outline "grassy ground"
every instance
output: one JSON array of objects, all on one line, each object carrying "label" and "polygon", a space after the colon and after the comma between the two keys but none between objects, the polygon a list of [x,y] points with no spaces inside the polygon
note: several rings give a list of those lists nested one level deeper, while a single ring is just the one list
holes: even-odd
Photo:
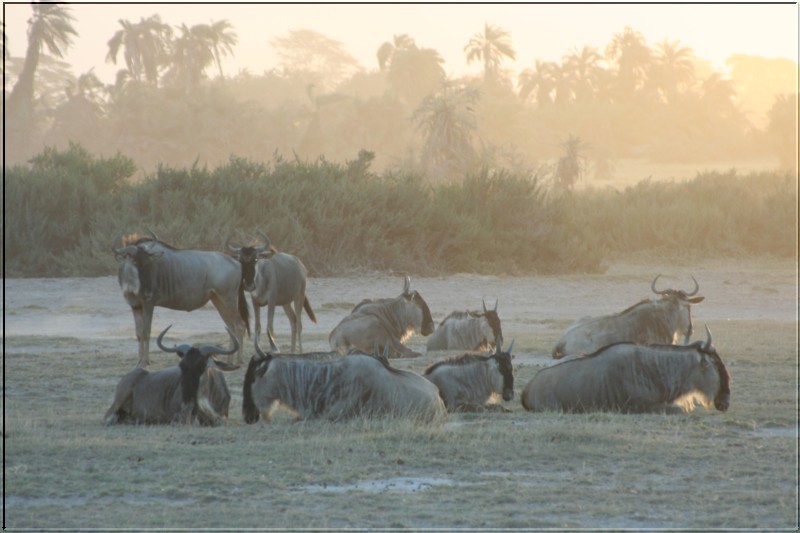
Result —
[{"label": "grassy ground", "polygon": [[[293,423],[281,416],[270,427],[244,425],[241,415],[241,371],[227,375],[234,397],[229,423],[221,428],[101,426],[118,378],[129,369],[132,344],[67,338],[9,337],[5,338],[5,491],[4,524],[10,528],[252,528],[427,527],[556,528],[741,528],[794,529],[797,525],[797,322],[728,320],[708,323],[732,377],[731,409],[725,413],[701,411],[685,416],[654,416],[529,414],[518,404],[519,392],[541,366],[521,352],[515,365],[517,399],[509,404],[512,414],[453,414],[441,428],[419,427],[400,422],[362,421],[340,424],[317,422]],[[506,333],[517,337],[516,345],[546,350],[564,324],[554,321],[541,342],[521,330]],[[421,359],[398,361],[397,365],[421,370],[436,357],[428,355]]]}]

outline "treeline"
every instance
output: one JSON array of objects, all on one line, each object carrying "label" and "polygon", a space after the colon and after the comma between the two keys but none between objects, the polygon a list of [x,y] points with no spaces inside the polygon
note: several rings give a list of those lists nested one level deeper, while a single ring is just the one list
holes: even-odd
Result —
[{"label": "treeline", "polygon": [[[377,65],[360,66],[338,42],[314,31],[298,29],[270,42],[282,61],[264,73],[223,74],[221,58],[233,54],[239,35],[227,20],[193,26],[164,24],[157,14],[108,29],[108,50],[99,50],[98,59],[119,65],[115,83],[106,86],[91,70],[75,77],[60,58],[78,36],[69,6],[33,2],[26,57],[7,57],[5,107],[6,163],[23,163],[48,145],[64,149],[73,141],[100,155],[125,154],[147,173],[159,166],[223,165],[232,154],[263,162],[275,151],[313,160],[323,154],[330,161],[346,161],[365,148],[375,154],[374,169],[425,174],[433,183],[454,182],[485,167],[525,173],[563,157],[571,139],[579,140],[577,155],[587,164],[576,172],[603,179],[613,176],[614,160],[633,158],[665,163],[777,157],[782,168],[796,169],[796,63],[734,54],[729,60],[730,76],[716,71],[679,41],[648,42],[644,35],[627,26],[602,47],[575,46],[558,61],[536,61],[533,65],[518,65],[511,33],[490,23],[466,41],[466,60],[484,63],[481,75],[453,77],[439,52],[416,42],[412,35],[398,34],[388,41],[375,44]],[[754,95],[767,95],[775,102],[760,102],[757,110],[749,103]],[[558,178],[565,184],[575,181],[574,173]],[[753,123],[769,108],[767,119]]]},{"label": "treeline", "polygon": [[797,180],[789,174],[765,173],[742,176],[732,172],[699,174],[693,181],[677,183],[644,181],[621,192],[606,190],[557,191],[547,188],[538,175],[486,170],[470,173],[459,183],[434,185],[415,173],[371,172],[369,151],[343,164],[326,161],[285,160],[277,155],[268,165],[235,157],[219,167],[162,168],[138,181],[129,180],[137,168],[126,156],[96,157],[74,144],[64,151],[50,148],[33,158],[30,165],[6,168],[4,274],[9,277],[107,276],[117,271],[110,244],[117,231],[146,234],[149,229],[178,248],[221,250],[229,234],[241,245],[255,238],[257,230],[264,231],[278,248],[301,257],[313,275],[339,275],[374,270],[430,275],[464,272],[513,275],[588,272],[602,272],[611,256],[639,252],[701,258],[710,255],[768,254],[785,257],[796,256]]}]

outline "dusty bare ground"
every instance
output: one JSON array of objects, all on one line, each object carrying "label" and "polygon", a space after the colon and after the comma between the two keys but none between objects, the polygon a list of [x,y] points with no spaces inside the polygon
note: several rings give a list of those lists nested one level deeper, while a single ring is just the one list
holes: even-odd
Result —
[{"label": "dusty bare ground", "polygon": [[[442,428],[424,429],[387,424],[290,424],[281,419],[271,428],[244,425],[241,418],[241,371],[228,375],[234,399],[228,424],[222,428],[101,428],[101,420],[119,377],[135,365],[137,358],[132,316],[113,276],[98,278],[4,280],[4,435],[6,462],[4,525],[12,527],[396,527],[582,527],[643,528],[742,527],[795,528],[797,524],[797,263],[773,260],[708,261],[667,266],[642,261],[613,264],[605,274],[514,278],[468,275],[412,279],[412,287],[425,297],[437,322],[452,310],[475,309],[498,300],[505,338],[514,342],[517,397],[510,415],[452,415]],[[540,367],[553,363],[548,354],[559,333],[577,317],[615,312],[650,295],[649,282],[660,272],[659,287],[691,288],[693,273],[706,300],[694,309],[696,335],[704,336],[702,324],[707,322],[733,377],[731,408],[727,413],[703,412],[682,417],[658,417],[530,415],[518,403],[519,392]],[[327,334],[361,298],[398,295],[404,282],[400,275],[373,274],[355,278],[311,278],[307,292],[319,323],[304,318],[304,350],[327,350]],[[173,323],[169,339],[225,342],[221,321],[212,306],[190,313],[156,309],[154,333]],[[288,351],[289,327],[282,311],[275,312],[278,345]],[[394,363],[420,371],[442,353]],[[173,365],[175,357],[154,350],[152,369]],[[424,338],[413,338],[408,345],[424,353]]]}]

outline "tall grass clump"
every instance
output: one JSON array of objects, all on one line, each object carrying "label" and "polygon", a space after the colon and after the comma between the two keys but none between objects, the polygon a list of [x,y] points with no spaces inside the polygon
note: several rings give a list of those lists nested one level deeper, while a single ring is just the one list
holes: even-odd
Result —
[{"label": "tall grass clump", "polygon": [[107,239],[98,232],[98,221],[113,209],[117,195],[125,180],[133,175],[135,168],[133,161],[120,155],[107,159],[93,157],[78,145],[72,144],[64,152],[47,147],[43,153],[32,158],[28,167],[19,165],[5,169],[4,188],[4,261],[7,275],[24,277],[41,276],[89,275],[98,273],[98,262],[104,262],[98,255],[98,238]]},{"label": "tall grass clump", "polygon": [[570,192],[560,198],[568,217],[565,222],[570,232],[597,243],[609,251],[618,254],[645,252],[656,254],[668,253],[693,257],[706,254],[735,256],[768,254],[778,257],[794,257],[797,252],[797,177],[788,173],[764,172],[739,175],[733,170],[726,173],[711,172],[701,173],[690,181],[680,182],[644,180],[622,191],[590,189]]},{"label": "tall grass clump", "polygon": [[462,181],[432,186],[424,176],[411,172],[375,174],[368,169],[373,154],[362,150],[357,160],[336,163],[325,160],[287,160],[277,155],[267,164],[234,157],[219,167],[170,168],[163,165],[140,181],[131,180],[136,166],[126,157],[96,158],[75,144],[64,152],[48,149],[25,166],[7,168],[5,188],[6,274],[13,277],[110,275],[116,270],[110,243],[117,232],[152,232],[179,248],[221,250],[228,235],[240,245],[257,238],[258,230],[265,232],[277,248],[301,257],[312,275],[337,275],[374,270],[430,275],[464,272],[510,275],[601,271],[607,255],[647,251],[655,253],[770,254],[790,257],[796,250],[796,177],[766,173],[748,176],[709,173],[685,183],[644,181],[621,192],[602,190],[549,192],[537,175],[485,169],[466,175]]}]

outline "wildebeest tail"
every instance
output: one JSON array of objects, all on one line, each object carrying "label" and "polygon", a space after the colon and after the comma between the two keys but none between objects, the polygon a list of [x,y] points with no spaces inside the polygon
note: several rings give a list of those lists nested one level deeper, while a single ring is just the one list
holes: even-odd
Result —
[{"label": "wildebeest tail", "polygon": [[242,279],[239,286],[238,293],[238,301],[237,303],[240,316],[244,322],[246,326],[246,330],[249,338],[251,334],[249,323],[249,312],[244,292],[244,288],[243,279]]},{"label": "wildebeest tail", "polygon": [[317,323],[317,322],[313,309],[312,309],[307,297],[305,297],[304,300],[303,306],[309,318],[313,323]]}]

